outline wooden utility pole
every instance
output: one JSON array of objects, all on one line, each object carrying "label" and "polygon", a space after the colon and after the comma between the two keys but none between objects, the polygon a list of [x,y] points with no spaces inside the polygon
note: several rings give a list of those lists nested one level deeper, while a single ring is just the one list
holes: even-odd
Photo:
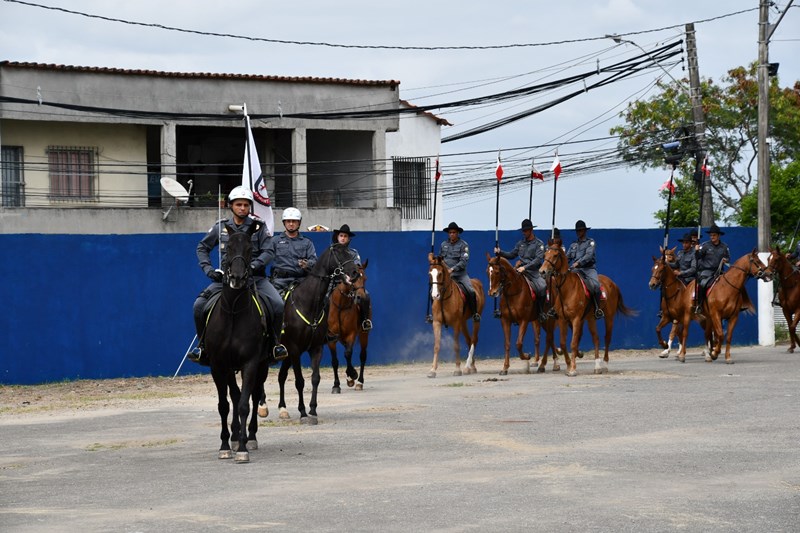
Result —
[{"label": "wooden utility pole", "polygon": [[710,178],[705,177],[702,168],[706,153],[705,131],[706,125],[702,103],[702,99],[694,24],[690,23],[685,25],[686,41],[686,49],[689,73],[690,91],[689,95],[691,101],[694,126],[694,135],[699,149],[696,153],[696,159],[695,176],[701,176],[700,186],[702,213],[700,213],[700,226],[709,227],[714,221]]}]

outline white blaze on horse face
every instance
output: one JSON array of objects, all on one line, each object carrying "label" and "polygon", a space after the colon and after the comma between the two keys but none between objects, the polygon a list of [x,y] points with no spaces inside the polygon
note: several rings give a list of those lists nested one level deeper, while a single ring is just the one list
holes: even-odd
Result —
[{"label": "white blaze on horse face", "polygon": [[432,268],[429,273],[432,282],[431,289],[431,295],[433,299],[439,299],[439,289],[438,287],[439,277],[441,274],[438,268]]}]

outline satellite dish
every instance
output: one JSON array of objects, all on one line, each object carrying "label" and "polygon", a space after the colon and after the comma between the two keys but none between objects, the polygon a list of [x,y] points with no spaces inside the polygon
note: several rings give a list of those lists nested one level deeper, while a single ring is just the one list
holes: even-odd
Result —
[{"label": "satellite dish", "polygon": [[171,205],[167,211],[163,213],[163,220],[166,221],[172,209],[177,205],[188,202],[193,183],[192,179],[188,181],[189,187],[189,192],[175,179],[168,177],[161,177],[160,182],[162,187],[171,197],[175,198],[175,204],[176,205]]},{"label": "satellite dish", "polygon": [[160,182],[162,187],[169,195],[173,197],[179,202],[188,202],[189,196],[189,192],[175,179],[167,177],[161,177]]}]

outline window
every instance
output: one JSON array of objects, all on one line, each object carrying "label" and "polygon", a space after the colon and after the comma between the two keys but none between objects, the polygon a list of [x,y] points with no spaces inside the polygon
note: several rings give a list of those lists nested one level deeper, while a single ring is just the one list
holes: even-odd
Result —
[{"label": "window", "polygon": [[394,205],[401,208],[401,215],[403,219],[430,219],[430,176],[429,167],[430,163],[428,158],[413,158],[393,157],[392,162]]},{"label": "window", "polygon": [[50,180],[50,199],[60,200],[93,199],[95,195],[95,182],[97,174],[96,163],[96,148],[74,147],[59,147],[51,146],[47,149]]},{"label": "window", "polygon": [[0,174],[2,177],[2,188],[0,192],[2,195],[2,207],[21,207],[25,206],[24,187],[23,164],[23,148],[16,146],[3,146],[0,152]]}]

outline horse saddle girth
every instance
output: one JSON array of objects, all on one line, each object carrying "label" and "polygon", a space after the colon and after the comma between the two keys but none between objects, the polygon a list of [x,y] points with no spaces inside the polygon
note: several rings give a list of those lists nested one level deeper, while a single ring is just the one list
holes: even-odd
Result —
[{"label": "horse saddle girth", "polygon": [[[267,319],[267,309],[269,309],[261,295],[256,292],[251,292],[250,295],[258,310],[262,329],[265,334],[268,330]],[[207,324],[213,310],[221,297],[222,293],[221,290],[211,296],[206,303],[204,310],[206,321]]]}]

